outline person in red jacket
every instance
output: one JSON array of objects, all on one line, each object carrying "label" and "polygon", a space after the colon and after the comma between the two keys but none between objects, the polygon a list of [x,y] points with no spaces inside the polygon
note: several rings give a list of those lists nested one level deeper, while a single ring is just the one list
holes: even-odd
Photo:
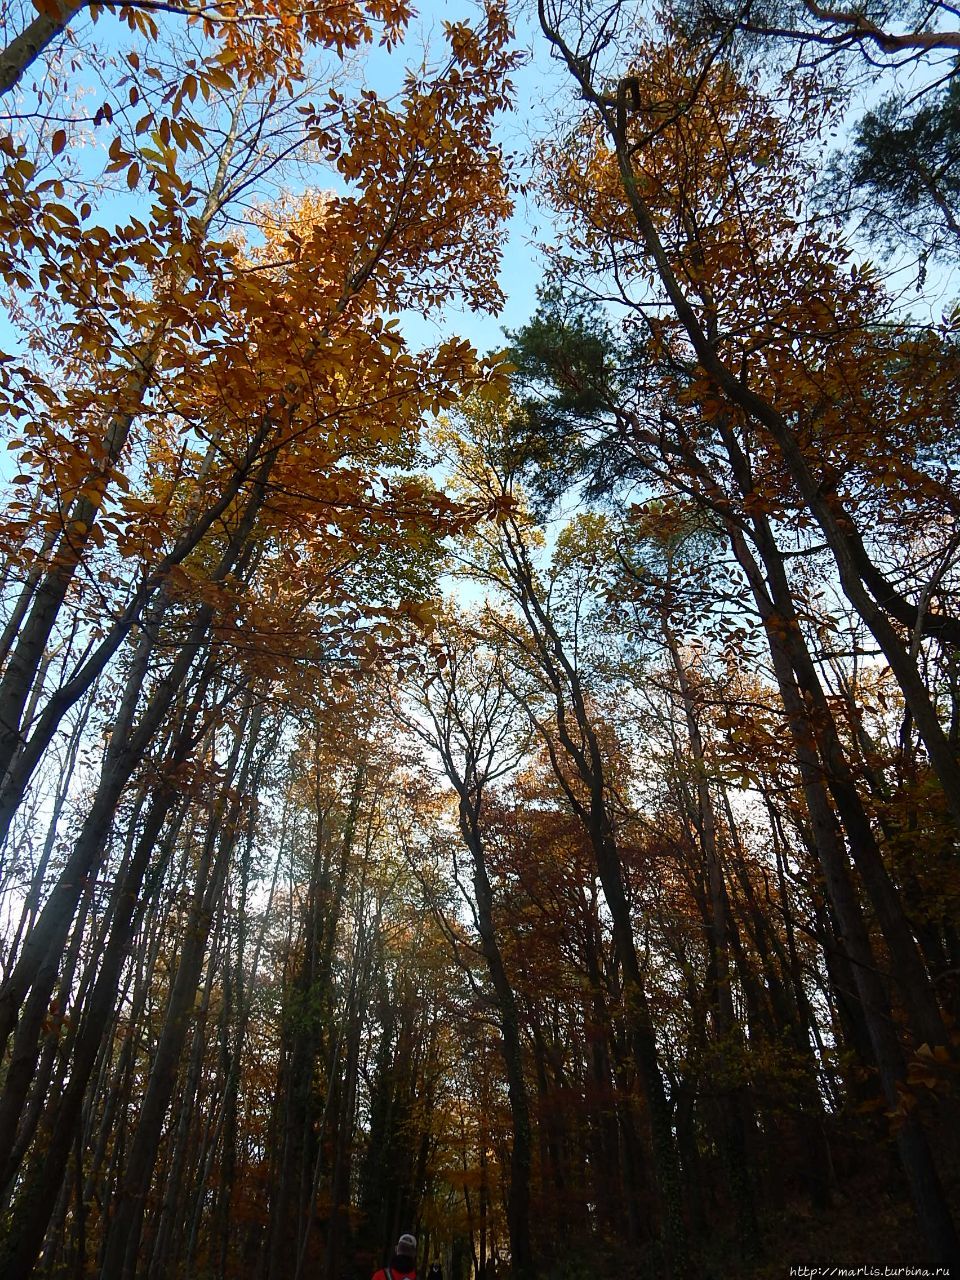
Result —
[{"label": "person in red jacket", "polygon": [[374,1273],[372,1280],[416,1280],[416,1257],[417,1243],[415,1237],[409,1234],[404,1234],[399,1239],[393,1253],[390,1264]]}]

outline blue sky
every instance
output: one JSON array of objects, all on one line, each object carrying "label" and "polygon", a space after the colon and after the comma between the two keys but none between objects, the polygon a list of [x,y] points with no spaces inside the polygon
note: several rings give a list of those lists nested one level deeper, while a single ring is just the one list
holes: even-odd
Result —
[{"label": "blue sky", "polygon": [[[535,294],[541,273],[534,244],[534,212],[531,201],[520,195],[510,224],[500,281],[507,301],[501,314],[495,317],[451,308],[444,316],[427,321],[411,314],[403,317],[403,329],[412,345],[428,345],[454,332],[484,351],[504,346],[503,327],[514,328],[526,322],[535,307]],[[476,20],[481,6],[471,0],[421,0],[402,48],[388,51],[375,47],[362,53],[347,73],[348,81],[365,83],[384,96],[401,87],[405,65],[421,63],[426,49],[428,59],[443,58],[442,25],[444,21]],[[530,27],[531,6],[521,5],[517,14],[518,42],[527,55],[515,76],[517,105],[501,122],[500,137],[506,151],[518,154],[520,164],[529,151],[532,130],[545,127],[544,88],[552,77],[555,88],[563,79]],[[150,49],[111,13],[102,13],[95,25],[86,14],[78,16],[64,40],[54,43],[49,52],[56,58],[56,47],[95,49],[100,56],[120,58],[127,49],[140,45],[149,61]],[[129,193],[121,173],[115,192],[91,198],[95,207],[94,220],[108,225],[135,215],[144,218],[151,198],[143,189]],[[99,173],[106,141],[116,132],[108,125],[82,140],[67,121],[68,142],[64,157],[77,165],[76,176]],[[95,70],[81,63],[81,70],[70,79],[83,96],[81,116],[108,95],[119,112],[124,110],[126,89],[107,93]],[[23,96],[16,109],[32,111],[41,106],[30,87],[43,81],[43,59],[28,72],[21,86]],[[52,109],[52,119],[40,128],[48,137],[40,145],[40,156],[48,154],[49,138],[59,126],[57,105],[40,109],[43,116]],[[18,335],[4,317],[0,321],[0,347],[16,351]],[[180,27],[176,19],[161,18],[162,24]],[[143,110],[133,108],[130,124]],[[325,178],[303,173],[307,181]]]},{"label": "blue sky", "polygon": [[[544,219],[532,196],[519,195],[510,221],[500,277],[505,303],[498,317],[448,307],[441,320],[426,321],[411,314],[403,317],[403,330],[412,344],[435,342],[442,334],[455,333],[472,342],[481,352],[499,349],[505,345],[504,329],[517,329],[529,319],[536,306],[536,293],[543,269],[535,243]],[[519,166],[528,167],[531,144],[538,132],[543,132],[550,118],[549,95],[568,89],[564,74],[548,57],[543,41],[531,26],[532,6],[518,4],[513,12],[518,46],[525,52],[524,63],[513,77],[516,90],[516,107],[501,122],[500,137],[506,152],[516,154]],[[478,6],[458,0],[424,0],[419,4],[408,44],[411,50],[440,39],[442,22],[475,17]],[[367,78],[378,73],[383,55],[374,55],[367,68]],[[392,74],[398,73],[399,63],[393,63]]]}]

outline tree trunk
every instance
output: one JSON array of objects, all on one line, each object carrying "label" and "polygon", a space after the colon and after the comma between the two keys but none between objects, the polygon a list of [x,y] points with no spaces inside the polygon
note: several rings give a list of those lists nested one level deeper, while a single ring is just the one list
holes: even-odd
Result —
[{"label": "tree trunk", "polygon": [[211,817],[198,868],[192,904],[175,977],[124,1174],[124,1186],[107,1233],[101,1270],[102,1280],[134,1280],[146,1202],[165,1116],[176,1082],[179,1065],[190,1022],[211,925],[225,885],[230,859],[237,839],[241,817],[242,793],[249,783],[253,754],[258,744],[261,716],[258,710],[253,715],[243,761],[237,773],[243,742],[243,731],[237,730],[231,761],[226,770],[227,786],[236,778],[232,801],[225,789]]}]

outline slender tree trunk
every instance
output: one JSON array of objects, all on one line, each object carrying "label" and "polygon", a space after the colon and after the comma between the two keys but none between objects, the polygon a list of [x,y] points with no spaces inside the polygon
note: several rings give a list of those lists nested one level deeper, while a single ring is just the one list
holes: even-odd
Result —
[{"label": "slender tree trunk", "polygon": [[[679,685],[687,730],[691,765],[694,771],[697,801],[697,831],[705,864],[708,892],[710,937],[714,971],[713,1000],[715,1009],[717,1038],[722,1059],[728,1059],[731,1049],[742,1052],[742,1045],[734,1010],[729,955],[729,925],[727,897],[717,838],[717,823],[700,725],[690,677],[684,665],[678,643],[664,614],[661,620],[663,633]],[[754,1119],[742,1084],[727,1087],[727,1097],[722,1100],[723,1123],[727,1173],[734,1200],[741,1257],[752,1257],[758,1243],[758,1225],[748,1152],[748,1133],[754,1126]],[[728,1062],[727,1075],[737,1074],[738,1066]]]},{"label": "slender tree trunk", "polygon": [[157,1277],[164,1275],[175,1260],[171,1253],[170,1244],[180,1218],[185,1189],[184,1183],[193,1126],[198,1108],[198,1092],[209,1031],[208,1022],[211,995],[218,968],[216,961],[220,943],[215,929],[204,983],[192,1013],[192,1042],[185,1075],[176,1100],[177,1117],[175,1130],[170,1139],[170,1160],[150,1251],[148,1276]]},{"label": "slender tree trunk", "polygon": [[6,956],[5,970],[9,972],[15,964],[24,932],[32,928],[41,903],[45,878],[59,829],[59,825],[68,799],[78,756],[94,701],[95,688],[83,703],[74,728],[66,745],[64,766],[58,776],[46,834],[40,857],[24,902],[18,925]]},{"label": "slender tree trunk", "polygon": [[[869,821],[850,770],[829,704],[799,627],[782,558],[765,520],[755,523],[758,549],[762,557],[772,604],[785,625],[780,641],[787,649],[798,683],[810,706],[810,722],[824,769],[824,774],[850,842],[851,853],[877,915],[894,962],[897,983],[903,992],[904,1007],[920,1043],[941,1044],[947,1039],[937,1000],[900,898],[886,870]],[[738,557],[746,569],[747,547],[741,547]]]},{"label": "slender tree trunk", "polygon": [[475,813],[471,813],[461,796],[460,815],[461,833],[470,850],[473,866],[473,884],[476,907],[476,917],[482,950],[496,998],[503,1041],[503,1051],[512,1123],[512,1141],[507,1212],[514,1280],[531,1280],[535,1275],[530,1229],[530,1183],[532,1159],[532,1136],[516,998],[505,967],[493,921],[493,893]]},{"label": "slender tree trunk", "polygon": [[[162,787],[155,796],[128,867],[114,890],[111,914],[112,924],[91,994],[83,1006],[67,1086],[44,1115],[44,1136],[33,1162],[23,1178],[17,1206],[11,1217],[15,1232],[0,1245],[9,1259],[4,1273],[12,1280],[30,1276],[78,1127],[88,1081],[105,1037],[111,1037],[120,972],[129,952],[130,941],[146,908],[146,900],[139,897],[150,859],[157,849],[157,840],[178,794],[174,788]],[[184,759],[190,746],[192,722],[184,726],[170,760],[171,768]],[[175,822],[169,831],[154,873],[155,880],[161,873],[180,822]],[[100,1141],[106,1142],[106,1129]]]},{"label": "slender tree trunk", "polygon": [[[906,1068],[884,982],[877,966],[849,870],[846,852],[841,844],[823,784],[823,773],[809,719],[794,671],[792,655],[784,641],[793,624],[792,614],[785,615],[771,600],[746,547],[741,542],[736,551],[750,581],[767,636],[781,697],[787,714],[813,831],[814,842],[838,928],[838,941],[849,960],[888,1108],[896,1112],[900,1106],[900,1086],[906,1082]],[[941,1265],[960,1265],[960,1244],[938,1172],[918,1116],[909,1112],[897,1131],[895,1141],[922,1228]]]},{"label": "slender tree trunk", "polygon": [[[116,467],[125,452],[131,429],[146,399],[166,343],[169,321],[162,318],[133,350],[129,380],[97,446],[91,449],[92,466],[66,516],[61,535],[46,540],[39,565],[32,569],[15,613],[18,632],[0,679],[0,777],[5,782],[0,797],[0,829],[4,833],[36,765],[68,708],[82,695],[122,643],[169,567],[181,561],[197,543],[212,523],[194,511],[174,551],[164,558],[150,588],[138,592],[101,644],[94,660],[85,662],[86,676],[76,676],[52,695],[25,751],[30,717],[23,714],[31,688],[39,690],[38,670],[69,590],[92,539]],[[0,93],[6,92],[22,73],[21,58],[34,58],[85,4],[53,1],[53,8],[40,13],[0,56]],[[223,198],[247,90],[239,94],[209,190],[195,223],[197,242],[202,241]],[[186,276],[184,267],[176,266],[168,283],[173,294]],[[243,460],[241,482],[256,459],[256,451]]]},{"label": "slender tree trunk", "polygon": [[586,789],[587,801],[583,801],[569,784],[548,728],[539,725],[557,778],[588,837],[612,923],[614,946],[623,976],[624,1003],[632,1050],[643,1083],[650,1121],[668,1274],[681,1277],[687,1269],[687,1246],[681,1171],[672,1124],[672,1113],[659,1066],[655,1035],[636,948],[622,865],[608,810],[603,756],[587,708],[578,674],[548,613],[536,591],[521,532],[513,521],[503,526],[504,562],[516,587],[517,596],[544,671],[552,689],[556,707],[556,735],[565,754]]},{"label": "slender tree trunk", "polygon": [[210,930],[221,897],[241,820],[242,795],[249,782],[254,751],[258,745],[261,717],[258,710],[253,716],[241,765],[244,731],[237,730],[232,758],[226,770],[227,787],[236,780],[232,801],[225,790],[213,812],[199,863],[189,923],[182,944],[177,970],[125,1170],[125,1184],[107,1233],[101,1272],[103,1280],[132,1280],[135,1271],[148,1192],[165,1117],[175,1085],[182,1051],[187,1035]]}]

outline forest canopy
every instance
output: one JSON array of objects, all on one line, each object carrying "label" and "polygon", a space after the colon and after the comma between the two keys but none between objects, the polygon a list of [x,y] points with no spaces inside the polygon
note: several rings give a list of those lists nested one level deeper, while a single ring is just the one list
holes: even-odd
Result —
[{"label": "forest canopy", "polygon": [[[0,417],[0,1274],[11,1280],[361,1280],[409,1275],[400,1235],[416,1236],[418,1271],[442,1280],[545,1280],[557,1273],[702,1280],[718,1275],[959,1273],[960,1033],[960,303],[960,34],[953,5],[873,3],[833,10],[814,0],[524,0],[413,7],[402,0],[134,0],[119,5],[13,0],[1,7],[0,99]],[[537,302],[493,352],[475,336],[534,278]]]}]

